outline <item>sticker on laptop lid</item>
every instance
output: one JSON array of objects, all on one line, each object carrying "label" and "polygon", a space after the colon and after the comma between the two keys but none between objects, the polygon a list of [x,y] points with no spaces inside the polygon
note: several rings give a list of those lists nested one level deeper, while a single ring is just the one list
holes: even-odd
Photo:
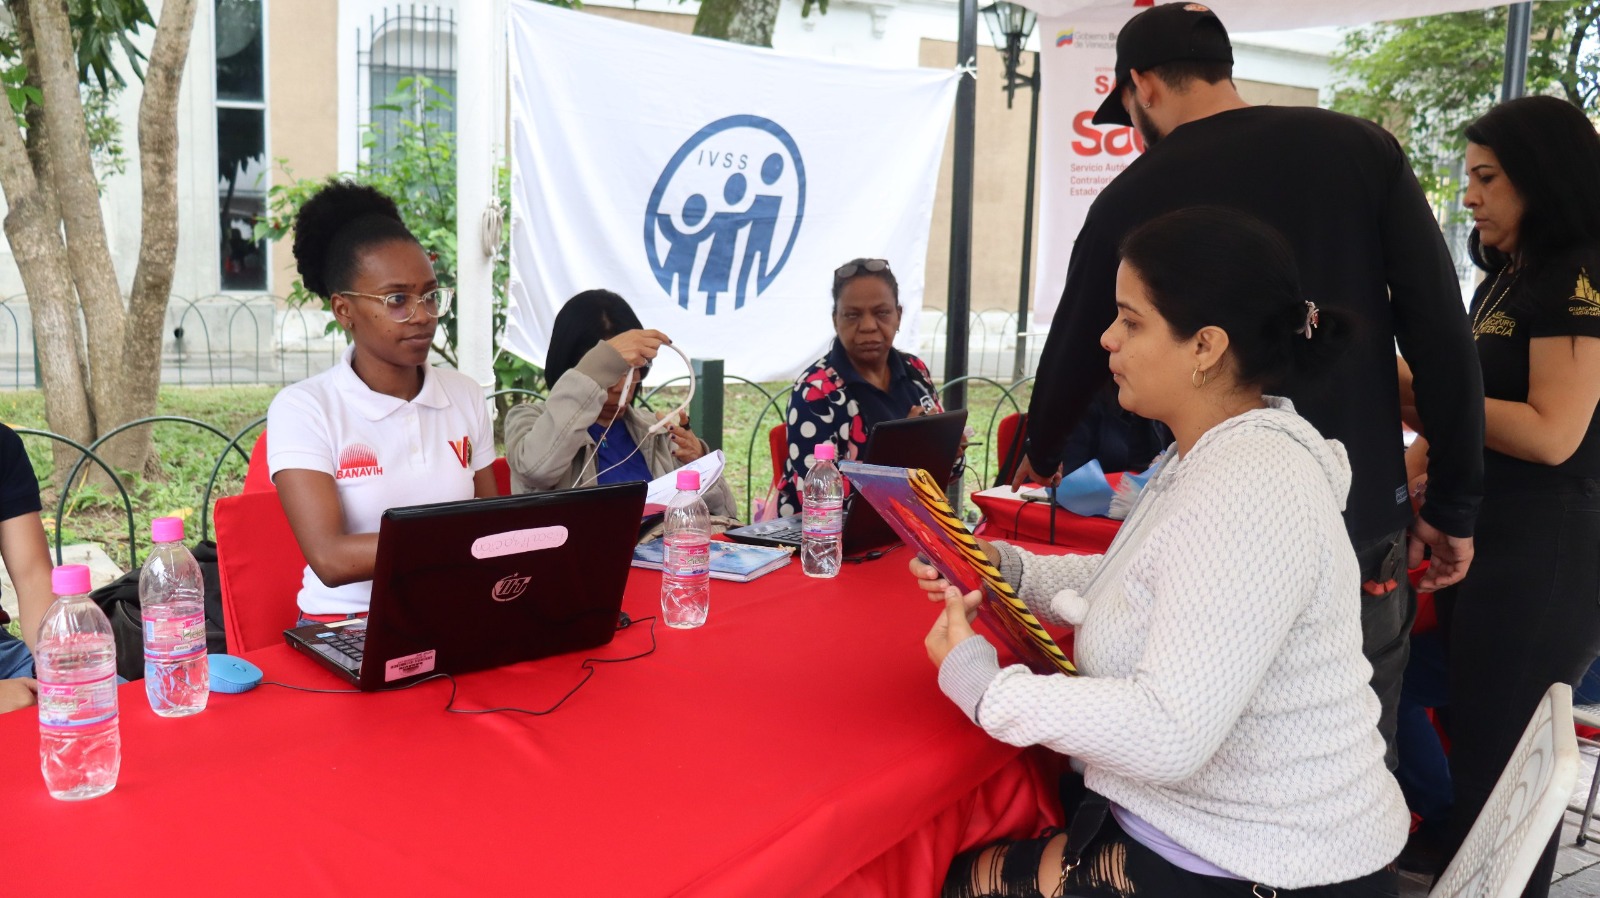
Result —
[{"label": "sticker on laptop lid", "polygon": [[480,537],[474,541],[471,547],[471,554],[478,560],[560,547],[568,541],[568,531],[566,527],[559,525],[513,530]]},{"label": "sticker on laptop lid", "polygon": [[385,683],[401,679],[431,672],[435,667],[436,650],[426,650],[421,652],[392,659],[385,664]]}]

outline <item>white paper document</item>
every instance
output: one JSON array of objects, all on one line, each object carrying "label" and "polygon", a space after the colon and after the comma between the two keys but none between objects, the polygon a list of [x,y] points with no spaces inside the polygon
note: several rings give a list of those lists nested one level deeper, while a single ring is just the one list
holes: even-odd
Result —
[{"label": "white paper document", "polygon": [[666,505],[677,492],[676,480],[678,472],[684,470],[694,470],[700,473],[700,495],[705,495],[706,491],[720,479],[726,462],[723,451],[719,449],[651,481],[648,488],[646,504]]}]

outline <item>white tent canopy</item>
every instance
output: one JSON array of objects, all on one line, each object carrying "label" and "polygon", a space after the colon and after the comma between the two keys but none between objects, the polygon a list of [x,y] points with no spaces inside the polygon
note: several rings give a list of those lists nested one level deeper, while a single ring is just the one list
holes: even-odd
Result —
[{"label": "white tent canopy", "polygon": [[[1216,12],[1230,32],[1265,31],[1327,26],[1348,26],[1492,7],[1507,4],[1477,0],[1206,0],[1205,4]],[[1022,0],[1022,4],[1034,10],[1041,16],[1060,17],[1083,11],[1093,11],[1101,15],[1110,10],[1125,9],[1130,17],[1145,8],[1156,4],[1148,0]]]}]

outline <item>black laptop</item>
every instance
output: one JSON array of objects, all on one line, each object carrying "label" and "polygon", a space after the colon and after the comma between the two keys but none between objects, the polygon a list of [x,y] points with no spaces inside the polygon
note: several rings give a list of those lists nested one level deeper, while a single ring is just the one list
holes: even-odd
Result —
[{"label": "black laptop", "polygon": [[386,511],[381,519],[369,615],[366,619],[286,629],[287,643],[366,691],[390,688],[433,673],[465,673],[608,644],[616,630],[647,486],[636,482],[581,489],[396,508]]},{"label": "black laptop", "polygon": [[[872,429],[859,462],[893,467],[919,468],[932,472],[953,472],[959,454],[968,411],[964,409],[881,422]],[[843,553],[847,558],[899,543],[898,535],[867,502],[856,502],[853,494],[847,499],[842,534]],[[792,515],[728,530],[724,536],[741,542],[784,547],[800,547],[802,539],[801,515]]]}]

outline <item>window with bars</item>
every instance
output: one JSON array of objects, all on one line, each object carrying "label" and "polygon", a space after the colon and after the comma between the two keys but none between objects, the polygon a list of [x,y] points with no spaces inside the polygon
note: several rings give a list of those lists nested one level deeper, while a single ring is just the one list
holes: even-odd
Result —
[{"label": "window with bars", "polygon": [[266,290],[268,282],[268,246],[253,237],[254,222],[264,215],[268,182],[266,138],[266,92],[263,0],[214,0],[214,34],[217,142],[217,182],[219,217],[218,245],[222,290]]},{"label": "window with bars", "polygon": [[455,131],[454,103],[431,102],[418,77],[423,76],[436,87],[454,97],[456,84],[455,22],[453,9],[422,5],[399,5],[369,19],[368,27],[357,32],[358,103],[365,129],[370,128],[370,161],[379,162],[395,141],[399,121],[432,122],[449,131]]}]

